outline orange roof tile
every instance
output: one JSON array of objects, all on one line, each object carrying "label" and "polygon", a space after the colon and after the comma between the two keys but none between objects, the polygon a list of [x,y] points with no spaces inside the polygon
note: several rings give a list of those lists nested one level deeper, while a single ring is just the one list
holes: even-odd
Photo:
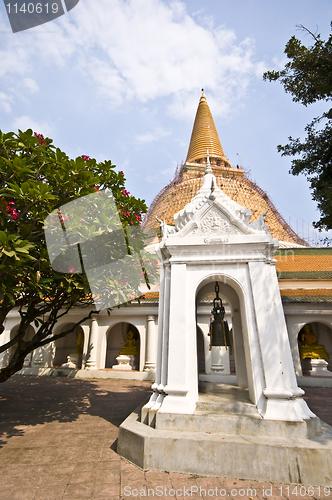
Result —
[{"label": "orange roof tile", "polygon": [[332,288],[328,289],[284,289],[280,290],[281,297],[283,303],[332,303]]},{"label": "orange roof tile", "polygon": [[332,288],[328,289],[284,289],[280,290],[281,297],[282,296],[321,296],[332,297]]},{"label": "orange roof tile", "polygon": [[144,296],[147,298],[154,298],[159,297],[159,292],[147,292],[143,294],[145,295]]},{"label": "orange roof tile", "polygon": [[274,257],[277,261],[276,267],[282,272],[294,272],[317,271],[332,271],[332,255],[324,255],[326,254],[318,255],[299,255],[293,254],[293,256],[290,252],[286,255],[278,255]]},{"label": "orange roof tile", "polygon": [[332,248],[320,247],[322,248],[301,248],[279,249],[274,256],[276,260],[276,268],[279,279],[332,279]]}]

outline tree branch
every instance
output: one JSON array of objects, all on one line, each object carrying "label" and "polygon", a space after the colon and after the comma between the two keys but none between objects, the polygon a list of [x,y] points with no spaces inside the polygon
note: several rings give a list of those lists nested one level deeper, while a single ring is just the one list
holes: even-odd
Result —
[{"label": "tree branch", "polygon": [[317,36],[312,33],[309,29],[301,24],[300,25],[296,25],[296,29],[297,28],[302,31],[304,31],[311,35],[314,40],[319,43],[323,43],[322,42],[319,35]]}]

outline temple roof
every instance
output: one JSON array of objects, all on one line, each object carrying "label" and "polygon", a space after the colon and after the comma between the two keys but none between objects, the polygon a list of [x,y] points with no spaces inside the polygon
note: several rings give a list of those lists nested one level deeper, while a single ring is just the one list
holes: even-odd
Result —
[{"label": "temple roof", "polygon": [[281,289],[280,292],[283,303],[292,303],[296,302],[305,303],[321,303],[332,302],[332,289]]},{"label": "temple roof", "polygon": [[144,226],[159,229],[159,224],[156,217],[170,225],[174,225],[174,215],[181,210],[191,201],[202,186],[207,159],[207,148],[210,156],[212,171],[215,176],[217,186],[228,196],[243,207],[251,210],[251,217],[250,222],[257,220],[263,214],[267,212],[265,219],[268,225],[270,234],[275,238],[279,240],[282,247],[308,246],[306,242],[297,235],[281,215],[267,195],[258,185],[251,181],[241,168],[233,168],[224,154],[209,106],[203,92],[199,102],[186,161],[178,170],[172,182],[165,186],[155,198],[151,204],[144,222]]},{"label": "temple roof", "polygon": [[[276,267],[279,279],[286,279],[309,280],[313,279],[328,280],[332,279],[332,248],[295,248],[293,249],[279,249],[274,257],[277,260]],[[332,289],[330,289],[330,293],[332,293]]]}]

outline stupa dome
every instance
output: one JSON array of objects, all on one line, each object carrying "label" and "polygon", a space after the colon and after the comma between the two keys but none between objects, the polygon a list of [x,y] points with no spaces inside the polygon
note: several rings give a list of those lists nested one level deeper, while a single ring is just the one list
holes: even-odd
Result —
[{"label": "stupa dome", "polygon": [[252,212],[250,222],[257,220],[261,215],[266,213],[265,219],[271,235],[280,241],[280,246],[294,247],[299,246],[308,246],[306,242],[297,235],[278,211],[267,195],[259,186],[249,179],[248,175],[240,168],[233,168],[224,153],[206,97],[203,91],[197,110],[186,161],[177,171],[174,178],[155,198],[150,206],[144,222],[145,227],[160,228],[156,217],[170,225],[174,225],[174,215],[182,209],[190,202],[202,185],[207,159],[207,149],[209,153],[211,165],[218,187],[233,200]]}]

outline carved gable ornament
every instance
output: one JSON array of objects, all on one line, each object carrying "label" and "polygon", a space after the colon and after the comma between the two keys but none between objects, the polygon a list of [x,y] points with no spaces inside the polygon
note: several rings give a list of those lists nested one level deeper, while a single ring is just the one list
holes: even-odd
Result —
[{"label": "carved gable ornament", "polygon": [[243,207],[229,197],[218,187],[209,162],[209,158],[207,158],[207,165],[201,189],[196,194],[193,198],[184,208],[174,215],[174,226],[170,226],[158,219],[161,225],[162,237],[164,238],[180,236],[198,237],[203,236],[207,239],[211,236],[225,238],[229,236],[236,235],[264,234],[268,233],[268,227],[265,223],[265,214],[262,214],[258,220],[250,223],[251,212],[248,208]]},{"label": "carved gable ornament", "polygon": [[192,231],[186,232],[186,236],[221,236],[233,234],[240,234],[241,232],[231,221],[226,215],[215,206],[212,205],[204,214],[200,220],[194,221],[196,226]]}]

